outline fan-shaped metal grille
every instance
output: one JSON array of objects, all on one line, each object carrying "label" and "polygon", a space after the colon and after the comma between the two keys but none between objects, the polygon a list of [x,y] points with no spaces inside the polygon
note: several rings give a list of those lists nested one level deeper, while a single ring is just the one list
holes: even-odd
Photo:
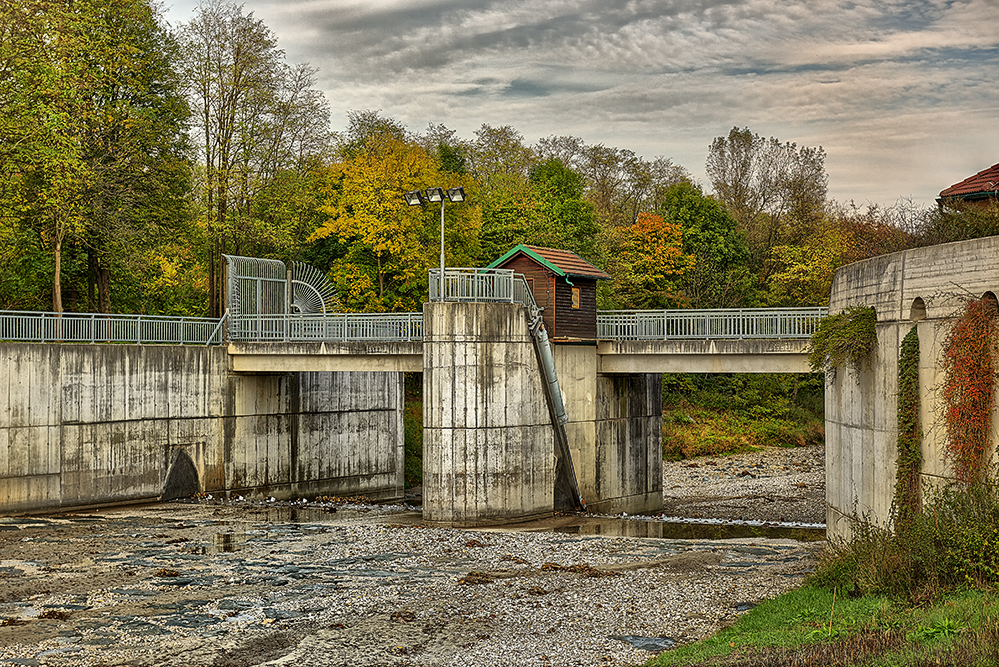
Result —
[{"label": "fan-shaped metal grille", "polygon": [[299,262],[293,262],[292,269],[292,312],[307,313],[324,313],[337,310],[339,303],[335,288],[324,273],[307,264]]}]

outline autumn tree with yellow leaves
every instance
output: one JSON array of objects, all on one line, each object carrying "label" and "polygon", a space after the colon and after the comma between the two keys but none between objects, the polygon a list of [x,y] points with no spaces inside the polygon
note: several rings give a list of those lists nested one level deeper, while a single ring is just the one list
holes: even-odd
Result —
[{"label": "autumn tree with yellow leaves", "polygon": [[[376,312],[418,310],[427,298],[427,271],[439,261],[440,206],[434,203],[412,208],[406,204],[403,194],[407,191],[432,187],[464,187],[468,198],[474,200],[475,183],[468,175],[445,172],[441,167],[439,159],[415,142],[391,133],[376,133],[328,167],[323,174],[319,210],[327,219],[308,239],[319,244],[324,240],[341,245],[340,256],[332,261],[331,272],[342,301],[348,310]],[[479,211],[472,201],[460,204],[445,204],[445,253],[448,266],[469,266],[478,254]]]}]

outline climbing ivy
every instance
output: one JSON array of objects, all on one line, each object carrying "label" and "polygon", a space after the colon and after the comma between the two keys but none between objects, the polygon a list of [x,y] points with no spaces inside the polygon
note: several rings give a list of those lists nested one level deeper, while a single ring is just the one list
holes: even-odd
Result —
[{"label": "climbing ivy", "polygon": [[968,487],[978,486],[983,480],[985,457],[991,442],[992,413],[995,406],[995,391],[996,353],[999,346],[999,328],[997,324],[997,305],[994,299],[970,299],[944,340],[942,364],[945,376],[943,390],[944,419],[947,431],[946,449],[957,479]]},{"label": "climbing ivy", "polygon": [[913,327],[902,341],[898,366],[897,453],[897,470],[894,501],[896,516],[896,523],[906,523],[920,511],[920,495],[919,476],[922,460],[920,445],[921,433],[919,422],[920,401],[918,375],[919,343],[917,328]]},{"label": "climbing ivy", "polygon": [[858,370],[865,366],[869,368],[871,354],[876,345],[876,311],[868,306],[859,305],[849,308],[841,313],[823,318],[810,340],[809,351],[809,362],[814,372],[823,372],[832,373],[846,363]]}]

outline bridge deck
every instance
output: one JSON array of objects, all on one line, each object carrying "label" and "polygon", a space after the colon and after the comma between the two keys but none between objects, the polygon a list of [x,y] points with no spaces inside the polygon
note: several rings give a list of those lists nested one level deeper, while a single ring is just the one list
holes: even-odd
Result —
[{"label": "bridge deck", "polygon": [[810,373],[807,350],[809,341],[805,339],[785,339],[771,340],[753,339],[741,340],[723,339],[713,340],[602,341],[597,344],[598,371],[605,374],[665,373]]},{"label": "bridge deck", "polygon": [[422,342],[365,342],[331,342],[313,343],[291,342],[255,343],[229,343],[228,349],[233,371],[249,373],[276,373],[322,371],[423,372]]},{"label": "bridge deck", "polygon": [[[598,371],[605,374],[693,373],[810,373],[807,358],[807,340],[726,340],[599,341],[597,345]],[[277,373],[313,371],[423,372],[423,351],[421,342],[403,342],[271,343],[229,343],[228,349],[233,371],[247,373]]]}]

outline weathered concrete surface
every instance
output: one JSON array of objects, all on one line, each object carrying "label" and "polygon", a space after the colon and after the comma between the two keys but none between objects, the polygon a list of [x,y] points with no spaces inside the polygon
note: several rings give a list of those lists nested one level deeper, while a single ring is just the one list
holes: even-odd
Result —
[{"label": "weathered concrete surface", "polygon": [[325,342],[305,343],[301,342],[229,343],[228,348],[233,371],[250,373],[323,371],[334,372],[423,372],[422,341],[410,342]]},{"label": "weathered concrete surface", "polygon": [[[943,343],[951,320],[963,306],[965,297],[999,293],[999,236],[892,253],[840,268],[835,275],[830,300],[831,314],[855,305],[873,306],[877,312],[877,346],[870,369],[842,369],[827,380],[825,413],[826,423],[826,488],[828,533],[832,539],[848,538],[852,522],[862,519],[884,524],[889,520],[895,480],[897,443],[897,381],[900,344],[909,330],[916,326],[920,342],[919,376],[923,466],[921,476],[924,483],[934,484],[953,478],[945,454],[945,435],[939,389],[944,379],[940,361]],[[993,433],[999,432],[999,417],[993,416]]]},{"label": "weathered concrete surface", "polygon": [[643,373],[805,373],[810,372],[807,356],[808,339],[755,340],[720,339],[714,340],[605,341],[600,341],[597,348],[599,356],[598,371],[605,374],[622,373],[628,374]]},{"label": "weathered concrete surface", "polygon": [[557,344],[555,348],[556,371],[560,380],[569,421],[566,428],[581,493],[590,511],[604,513],[626,512],[632,514],[654,512],[662,509],[662,423],[661,374],[602,375],[597,373],[598,347],[590,345]]},{"label": "weathered concrete surface", "polygon": [[23,344],[0,344],[0,512],[19,512],[145,500],[191,492],[190,467],[197,471],[197,491],[285,497],[323,493],[331,495],[366,494],[373,498],[403,497],[402,379],[399,373],[302,373],[259,376],[232,376],[225,349],[175,346]]},{"label": "weathered concrete surface", "polygon": [[522,305],[504,304],[438,302],[424,305],[424,519],[456,526],[519,521],[553,512],[554,458],[553,431],[543,395],[542,381]]}]

